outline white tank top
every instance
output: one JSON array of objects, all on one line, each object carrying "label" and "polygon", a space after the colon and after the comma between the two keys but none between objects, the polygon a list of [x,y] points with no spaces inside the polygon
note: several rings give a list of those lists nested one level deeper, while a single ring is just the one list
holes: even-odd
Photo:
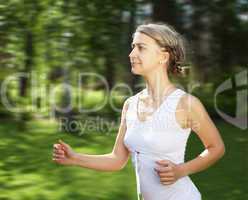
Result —
[{"label": "white tank top", "polygon": [[165,185],[161,184],[159,177],[154,169],[157,165],[155,161],[166,159],[171,161],[176,164],[183,163],[184,159],[186,145],[191,129],[182,129],[176,120],[176,108],[181,97],[186,93],[182,89],[177,89],[170,93],[159,107],[152,115],[150,118],[143,122],[137,118],[137,104],[140,93],[133,96],[128,99],[129,103],[128,109],[126,115],[127,130],[125,134],[124,141],[125,145],[131,153],[133,163],[135,167],[137,188],[138,199],[151,200],[200,200],[201,196],[198,190],[188,176],[181,178],[171,185]]}]

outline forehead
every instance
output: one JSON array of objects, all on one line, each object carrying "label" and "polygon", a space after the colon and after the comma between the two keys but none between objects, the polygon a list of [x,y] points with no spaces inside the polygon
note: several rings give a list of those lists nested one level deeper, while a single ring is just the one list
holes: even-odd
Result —
[{"label": "forehead", "polygon": [[138,32],[136,32],[133,37],[133,41],[132,44],[141,43],[147,45],[157,45],[156,41],[150,37],[145,34]]}]

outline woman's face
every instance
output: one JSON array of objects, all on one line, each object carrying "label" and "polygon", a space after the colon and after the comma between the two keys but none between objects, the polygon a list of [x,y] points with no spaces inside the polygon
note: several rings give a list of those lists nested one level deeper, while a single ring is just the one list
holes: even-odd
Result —
[{"label": "woman's face", "polygon": [[161,51],[161,47],[157,44],[155,40],[148,36],[142,33],[138,32],[137,31],[134,35],[132,46],[132,50],[129,56],[132,67],[132,73],[139,75],[146,75],[155,70],[160,66],[161,68],[161,61],[165,61],[165,57],[164,52]]}]

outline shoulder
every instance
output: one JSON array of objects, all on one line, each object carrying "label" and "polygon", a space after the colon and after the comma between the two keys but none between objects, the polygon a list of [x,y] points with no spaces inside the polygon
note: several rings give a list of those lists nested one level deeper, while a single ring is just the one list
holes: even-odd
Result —
[{"label": "shoulder", "polygon": [[192,117],[196,117],[202,113],[203,112],[205,112],[205,110],[204,106],[198,97],[195,96],[188,93],[185,93],[181,98],[179,102],[181,108],[186,111],[188,115]]},{"label": "shoulder", "polygon": [[128,97],[124,102],[123,107],[126,107],[130,104],[136,100],[134,99],[137,99],[144,90],[138,92],[132,96]]},{"label": "shoulder", "polygon": [[123,110],[122,108],[123,112],[126,112],[128,109],[130,102],[131,104],[132,97],[133,96],[129,97],[124,101],[123,106]]},{"label": "shoulder", "polygon": [[130,105],[131,104],[136,100],[134,99],[137,99],[142,92],[143,90],[137,93],[132,96],[128,97],[124,102],[123,105],[123,110],[125,113],[128,109],[128,108]]},{"label": "shoulder", "polygon": [[201,106],[202,104],[198,97],[195,96],[188,93],[186,93],[181,97],[180,102],[184,107],[188,108],[192,106],[197,107]]}]

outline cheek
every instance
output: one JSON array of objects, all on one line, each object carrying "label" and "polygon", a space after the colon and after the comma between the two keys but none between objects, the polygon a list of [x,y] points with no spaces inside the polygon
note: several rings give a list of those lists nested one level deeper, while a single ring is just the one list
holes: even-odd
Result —
[{"label": "cheek", "polygon": [[146,68],[151,68],[157,65],[158,62],[156,57],[153,55],[150,54],[143,57],[143,62],[141,62],[145,65],[142,65]]}]

